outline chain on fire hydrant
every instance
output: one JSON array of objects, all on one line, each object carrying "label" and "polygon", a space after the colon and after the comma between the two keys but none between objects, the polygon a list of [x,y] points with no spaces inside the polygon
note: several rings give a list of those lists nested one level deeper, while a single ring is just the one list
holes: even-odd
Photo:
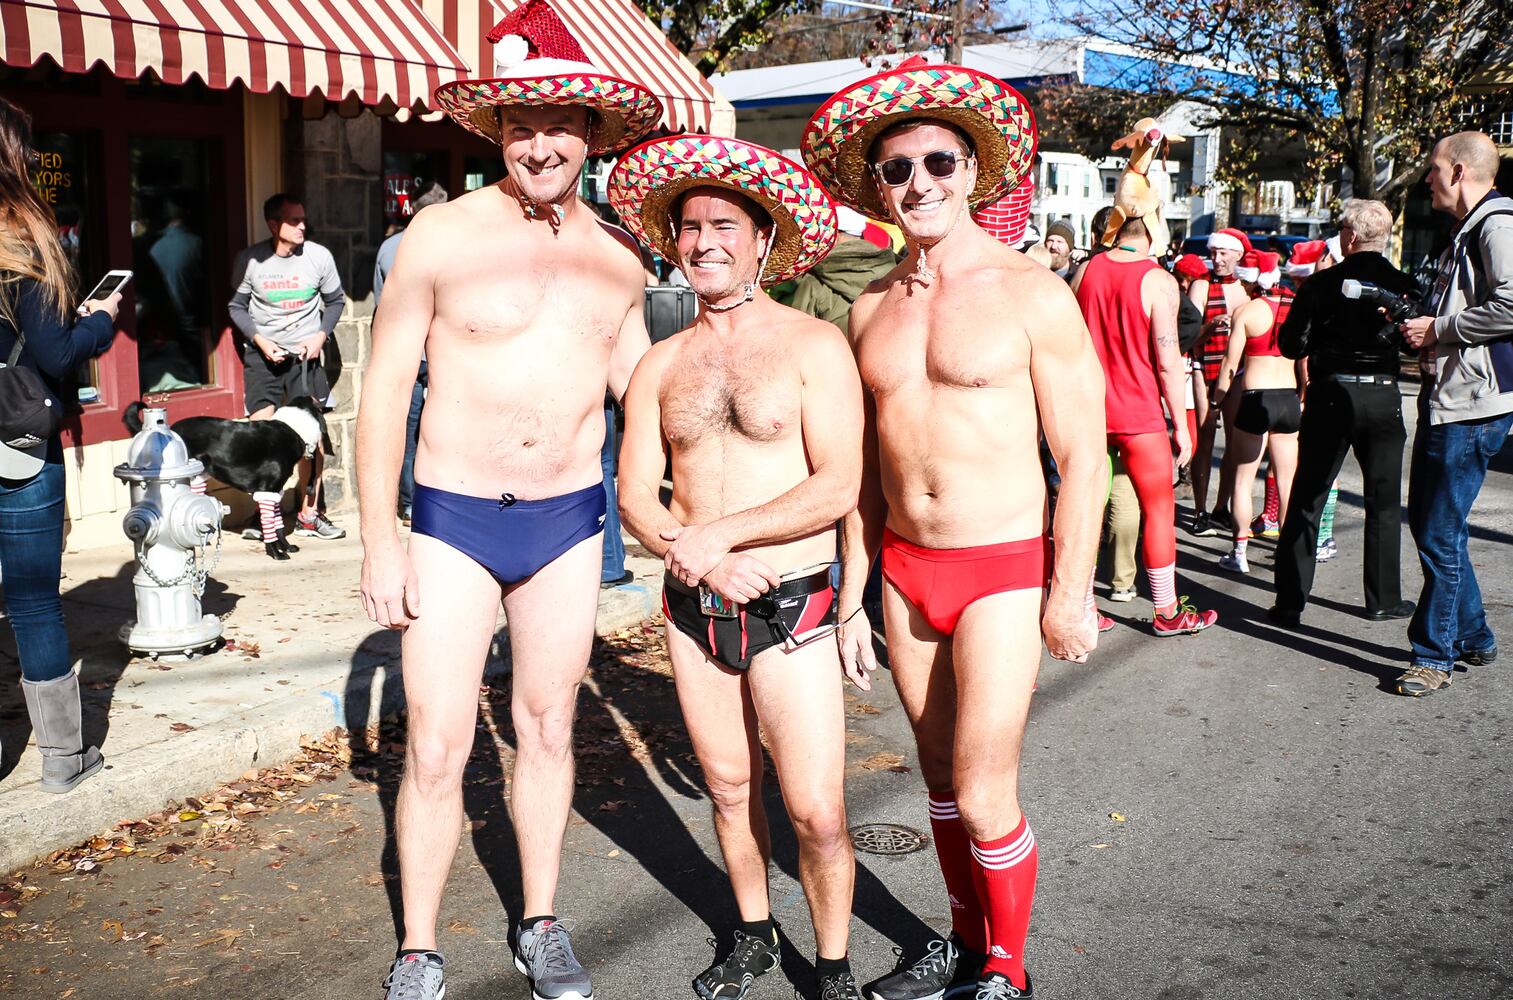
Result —
[{"label": "chain on fire hydrant", "polygon": [[133,653],[168,659],[189,659],[218,645],[223,625],[217,616],[202,613],[201,600],[207,579],[220,558],[222,507],[218,499],[194,493],[190,483],[205,472],[202,462],[189,456],[184,440],[169,428],[165,409],[150,408],[142,410],[143,427],[129,444],[127,460],[114,469],[115,477],[129,484],[132,505],[122,521],[126,536],[133,541],[138,569],[133,580],[138,618],[122,627],[119,636]]}]

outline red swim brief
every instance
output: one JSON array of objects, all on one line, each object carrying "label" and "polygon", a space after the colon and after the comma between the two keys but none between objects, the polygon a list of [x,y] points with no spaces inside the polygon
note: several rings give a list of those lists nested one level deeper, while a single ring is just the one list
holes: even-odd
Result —
[{"label": "red swim brief", "polygon": [[910,542],[886,528],[881,549],[883,575],[920,611],[930,626],[943,634],[953,635],[962,612],[977,600],[994,594],[1025,589],[1043,589],[1048,585],[1052,567],[1052,546],[1049,537],[1042,536],[996,544],[954,549],[930,549]]}]

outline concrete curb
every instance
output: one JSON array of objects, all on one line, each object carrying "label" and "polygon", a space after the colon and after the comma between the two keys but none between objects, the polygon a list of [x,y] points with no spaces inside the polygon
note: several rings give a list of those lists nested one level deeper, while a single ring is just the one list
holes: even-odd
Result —
[{"label": "concrete curb", "polygon": [[[351,699],[367,697],[366,719],[376,719],[403,706],[402,686],[382,683],[383,674],[371,673],[353,683],[351,657],[323,683],[316,683],[300,691],[180,735],[114,755],[106,745],[107,769],[66,795],[43,792],[36,784],[6,790],[0,797],[0,872],[15,871],[54,851],[74,845],[111,829],[119,822],[148,815],[186,796],[206,793],[255,767],[277,766],[298,755],[302,739],[346,725]],[[650,587],[637,581],[602,593],[596,630],[603,637],[649,618],[660,604],[659,579]],[[486,673],[496,675],[507,672],[508,665],[492,657]]]}]

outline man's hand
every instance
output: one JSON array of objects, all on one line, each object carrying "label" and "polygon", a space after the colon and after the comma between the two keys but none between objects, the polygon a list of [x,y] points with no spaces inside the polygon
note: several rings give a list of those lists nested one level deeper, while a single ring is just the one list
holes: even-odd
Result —
[{"label": "man's hand", "polygon": [[254,344],[267,360],[275,364],[283,362],[288,355],[286,349],[260,334],[253,337]]},{"label": "man's hand", "polygon": [[366,545],[361,580],[361,593],[364,607],[369,619],[386,628],[403,630],[419,617],[420,609],[418,582],[405,549],[396,537],[376,545]]},{"label": "man's hand", "polygon": [[661,532],[661,539],[671,542],[664,559],[666,569],[687,586],[696,586],[729,554],[731,546],[715,523],[700,525],[691,525]]},{"label": "man's hand", "polygon": [[726,556],[701,578],[711,590],[726,600],[739,604],[744,604],[760,596],[781,583],[780,575],[765,563],[748,554],[737,553]]},{"label": "man's hand", "polygon": [[1412,348],[1419,349],[1434,346],[1436,342],[1435,323],[1435,317],[1429,316],[1411,318],[1399,324],[1399,328],[1405,340]]},{"label": "man's hand", "polygon": [[1089,654],[1097,645],[1096,614],[1089,614],[1085,602],[1075,600],[1048,604],[1042,619],[1042,632],[1047,649],[1054,658],[1079,663],[1086,662]]},{"label": "man's hand", "polygon": [[865,610],[857,609],[852,615],[843,617],[837,629],[836,636],[844,674],[858,689],[865,691],[871,691],[870,673],[875,672],[878,666],[873,645],[873,632]]},{"label": "man's hand", "polygon": [[312,360],[319,357],[327,337],[324,332],[320,332],[299,343],[298,356],[303,360]]},{"label": "man's hand", "polygon": [[1177,452],[1175,461],[1177,468],[1186,468],[1190,463],[1193,456],[1193,444],[1185,420],[1174,423],[1173,437]]},{"label": "man's hand", "polygon": [[1228,314],[1223,314],[1203,325],[1203,334],[1206,336],[1229,333],[1231,329],[1231,316]]}]

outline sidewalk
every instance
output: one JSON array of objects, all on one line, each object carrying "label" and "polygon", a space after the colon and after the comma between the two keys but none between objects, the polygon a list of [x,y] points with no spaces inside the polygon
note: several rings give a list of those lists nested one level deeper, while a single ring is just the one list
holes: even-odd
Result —
[{"label": "sidewalk", "polygon": [[[361,728],[401,705],[398,635],[375,627],[363,615],[358,593],[362,550],[355,533],[355,512],[346,519],[349,537],[333,542],[297,538],[302,548],[287,564],[268,560],[261,545],[228,532],[222,558],[204,597],[205,610],[224,619],[227,647],[207,657],[176,664],[129,658],[115,634],[135,614],[129,544],[64,555],[64,607],[73,653],[80,670],[86,740],[102,747],[107,768],[71,793],[59,796],[39,790],[40,758],[31,739],[10,635],[0,641],[0,850],[0,872],[8,872],[54,850],[86,840],[122,821],[158,811],[168,802],[215,787],[253,768],[281,764],[299,753],[301,736],[321,734],[335,727]],[[637,581],[601,593],[598,630],[606,635],[646,618],[660,606],[661,564],[633,553],[627,562]],[[486,672],[508,672],[503,613]]]}]

